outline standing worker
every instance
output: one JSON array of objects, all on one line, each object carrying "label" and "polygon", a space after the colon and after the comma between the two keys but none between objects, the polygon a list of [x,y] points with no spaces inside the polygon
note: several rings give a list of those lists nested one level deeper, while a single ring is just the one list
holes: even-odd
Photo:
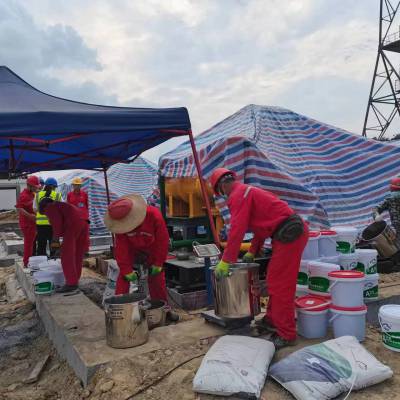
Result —
[{"label": "standing worker", "polygon": [[[72,181],[73,190],[67,194],[67,202],[79,208],[82,214],[82,216],[85,220],[89,221],[89,207],[88,196],[86,192],[81,189],[83,182],[80,177],[75,177]],[[89,251],[90,240],[89,231],[89,223],[87,226],[86,248],[86,252]]]},{"label": "standing worker", "polygon": [[47,216],[52,228],[51,248],[56,249],[60,249],[60,237],[63,238],[61,249],[61,262],[66,282],[64,286],[55,290],[60,293],[65,293],[77,290],[79,281],[81,276],[83,260],[86,247],[87,220],[83,218],[80,210],[76,207],[67,203],[56,201],[49,197],[44,197],[39,204],[39,212],[43,215]]},{"label": "standing worker", "polygon": [[[36,216],[37,240],[37,255],[47,255],[47,244],[51,245],[52,235],[52,228],[48,219],[48,218],[39,211],[39,204],[43,198],[49,198],[55,201],[62,201],[61,194],[55,191],[58,185],[56,178],[49,177],[45,181],[45,185],[43,189],[36,196],[35,202]],[[50,255],[52,256],[54,253],[50,247]]]},{"label": "standing worker", "polygon": [[[110,203],[104,219],[105,224],[110,231],[115,234],[115,257],[120,270],[116,285],[115,295],[129,293],[130,282],[138,282],[138,276],[134,269],[134,265],[138,258],[146,258],[145,263],[149,270],[148,281],[150,296],[152,300],[163,300],[167,305],[167,291],[163,266],[168,256],[169,238],[167,227],[160,211],[155,207],[147,205],[145,201],[140,195],[130,194]],[[180,318],[170,308],[167,312],[167,318],[171,321],[176,321]]]},{"label": "standing worker", "polygon": [[38,177],[32,175],[28,177],[26,181],[27,187],[20,194],[16,205],[19,215],[19,225],[24,238],[24,252],[23,261],[24,267],[28,267],[28,262],[30,257],[35,254],[36,225],[35,221],[36,219],[36,214],[34,213],[33,206],[35,194],[40,188],[40,182]]},{"label": "standing worker", "polygon": [[243,262],[253,262],[268,237],[272,237],[272,256],[268,265],[267,282],[269,297],[267,312],[263,319],[257,323],[259,329],[267,331],[273,334],[271,339],[277,349],[295,344],[296,338],[295,307],[295,297],[297,278],[302,254],[308,239],[308,227],[303,221],[287,204],[272,193],[252,186],[239,183],[234,172],[224,168],[217,168],[211,176],[211,185],[217,195],[227,196],[227,202],[231,215],[231,225],[226,247],[221,260],[216,267],[215,272],[217,276],[229,276],[229,266],[237,260],[243,238],[248,229],[254,233],[249,251],[243,257]]}]

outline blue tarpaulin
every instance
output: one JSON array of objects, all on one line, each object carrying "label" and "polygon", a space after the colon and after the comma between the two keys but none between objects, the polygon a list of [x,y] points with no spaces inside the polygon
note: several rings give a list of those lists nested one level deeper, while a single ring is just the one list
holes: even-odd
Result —
[{"label": "blue tarpaulin", "polygon": [[49,170],[106,168],[111,165],[128,159],[175,136],[187,135],[191,127],[187,109],[183,107],[179,108],[157,109],[113,107],[94,105],[67,100],[49,95],[34,88],[6,67],[0,67],[0,172],[16,173]]}]

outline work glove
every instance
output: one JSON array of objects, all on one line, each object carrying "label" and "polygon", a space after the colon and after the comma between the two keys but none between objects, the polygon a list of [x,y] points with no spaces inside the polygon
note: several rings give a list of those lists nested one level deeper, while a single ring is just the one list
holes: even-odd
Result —
[{"label": "work glove", "polygon": [[242,260],[245,263],[250,263],[254,262],[255,256],[254,254],[250,252],[247,252],[243,255]]},{"label": "work glove", "polygon": [[381,221],[383,218],[380,213],[376,210],[374,210],[373,213],[373,220],[376,221]]},{"label": "work glove", "polygon": [[217,278],[223,277],[227,277],[229,274],[229,263],[225,262],[226,261],[221,260],[217,265],[215,269],[215,273]]},{"label": "work glove", "polygon": [[156,266],[154,266],[154,265],[150,267],[149,271],[149,275],[152,276],[158,275],[158,274],[162,272],[162,267]]},{"label": "work glove", "polygon": [[129,282],[136,282],[138,280],[138,276],[136,272],[132,271],[134,272],[129,273],[124,275],[124,279]]}]

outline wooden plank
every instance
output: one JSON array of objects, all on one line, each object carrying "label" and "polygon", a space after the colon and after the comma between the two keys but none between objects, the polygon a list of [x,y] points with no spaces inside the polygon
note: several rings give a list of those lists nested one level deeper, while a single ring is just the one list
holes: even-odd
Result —
[{"label": "wooden plank", "polygon": [[38,361],[33,369],[30,374],[29,377],[24,380],[24,383],[28,383],[27,384],[36,382],[38,380],[41,373],[45,367],[50,357],[50,354],[48,353]]}]

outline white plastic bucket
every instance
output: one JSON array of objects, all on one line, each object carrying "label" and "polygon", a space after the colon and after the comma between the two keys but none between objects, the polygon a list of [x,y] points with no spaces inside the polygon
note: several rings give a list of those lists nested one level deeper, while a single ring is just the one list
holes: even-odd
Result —
[{"label": "white plastic bucket", "polygon": [[337,243],[336,251],[342,253],[346,254],[350,253],[354,253],[357,240],[358,236],[358,229],[350,227],[345,227],[335,226],[331,228],[337,233],[336,243]]},{"label": "white plastic bucket", "polygon": [[378,254],[377,250],[373,249],[356,249],[356,253],[358,257],[358,263],[357,270],[359,270],[363,272],[368,275],[373,275],[377,273],[377,260]]},{"label": "white plastic bucket", "polygon": [[375,274],[371,275],[365,275],[364,292],[363,297],[364,295],[364,302],[366,302],[378,299],[379,295],[379,274]]},{"label": "white plastic bucket", "polygon": [[384,347],[385,347],[396,352],[400,352],[400,305],[395,304],[391,305],[385,305],[380,307],[378,314],[378,316],[382,331],[382,339]]},{"label": "white plastic bucket", "polygon": [[324,263],[317,261],[310,261],[308,266],[309,276],[308,286],[310,295],[311,294],[322,296],[330,296],[329,289],[330,284],[328,274],[333,271],[337,271],[341,269],[339,265]]},{"label": "white plastic bucket", "polygon": [[337,338],[343,336],[355,336],[361,343],[365,338],[365,332],[366,318],[367,308],[365,305],[361,307],[349,308],[339,307],[332,305],[330,309],[332,316],[330,320],[333,328],[334,338]]},{"label": "white plastic bucket", "polygon": [[310,231],[308,241],[306,246],[303,252],[302,257],[303,260],[313,260],[318,259],[319,255],[319,248],[318,243],[320,234],[319,233],[319,232],[314,231]]},{"label": "white plastic bucket", "polygon": [[299,273],[298,274],[297,284],[300,285],[308,285],[308,267],[309,261],[307,260],[301,260]]},{"label": "white plastic bucket", "polygon": [[340,257],[339,255],[335,255],[335,256],[326,257],[322,257],[318,260],[321,262],[332,264],[340,265]]},{"label": "white plastic bucket", "polygon": [[335,256],[337,252],[336,249],[337,244],[336,243],[337,235],[336,231],[331,230],[327,230],[325,231],[321,231],[318,243],[319,249],[319,257],[330,257]]},{"label": "white plastic bucket", "polygon": [[339,307],[360,307],[364,305],[364,289],[365,277],[363,273],[358,271],[334,271],[329,273],[330,287],[329,289],[332,297],[332,304]]},{"label": "white plastic bucket", "polygon": [[39,295],[50,294],[54,291],[54,277],[52,273],[51,272],[43,271],[38,271],[34,273],[33,278],[34,288],[34,292]]},{"label": "white plastic bucket", "polygon": [[322,298],[313,296],[304,296],[296,299],[297,322],[298,334],[308,339],[324,338],[327,334],[329,315],[329,306],[330,302]]},{"label": "white plastic bucket", "polygon": [[296,287],[296,298],[303,297],[309,294],[308,285],[301,285],[297,284]]},{"label": "white plastic bucket", "polygon": [[358,258],[357,253],[351,253],[347,254],[340,254],[339,259],[339,263],[341,267],[341,269],[346,270],[356,270],[357,268],[357,262]]},{"label": "white plastic bucket", "polygon": [[28,267],[32,270],[37,270],[39,269],[39,265],[47,261],[47,256],[32,256],[31,258],[30,256],[28,263]]},{"label": "white plastic bucket", "polygon": [[46,260],[46,261],[39,264],[39,270],[48,270],[57,269],[61,268],[61,260],[59,259],[55,260]]}]

